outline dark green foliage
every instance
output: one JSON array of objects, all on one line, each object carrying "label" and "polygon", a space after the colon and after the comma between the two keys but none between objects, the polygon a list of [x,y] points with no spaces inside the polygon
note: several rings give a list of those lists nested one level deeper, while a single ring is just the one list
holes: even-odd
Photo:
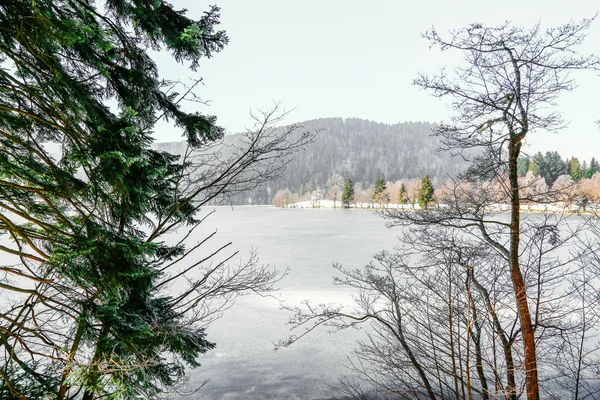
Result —
[{"label": "dark green foliage", "polygon": [[422,184],[420,189],[418,198],[418,202],[422,210],[423,209],[427,209],[428,205],[434,200],[434,189],[431,181],[427,173],[422,180]]},{"label": "dark green foliage", "polygon": [[600,164],[596,161],[594,157],[593,157],[590,162],[589,166],[585,172],[585,178],[590,179],[596,172],[600,171]]},{"label": "dark green foliage", "polygon": [[407,195],[407,191],[405,186],[404,183],[401,183],[401,186],[399,191],[398,198],[397,200],[398,204],[406,204],[408,201]]},{"label": "dark green foliage", "polygon": [[538,152],[533,158],[530,163],[527,171],[531,171],[535,176],[540,176],[541,166],[544,162],[544,158],[541,152]]},{"label": "dark green foliage", "polygon": [[578,181],[583,175],[581,170],[581,166],[579,161],[576,157],[572,157],[568,164],[568,170],[567,172],[574,181]]},{"label": "dark green foliage", "polygon": [[530,171],[536,176],[540,176],[544,178],[548,186],[551,187],[560,175],[569,174],[574,180],[577,175],[578,161],[573,159],[568,164],[564,161],[558,152],[554,151],[555,152],[548,152],[544,155],[540,152],[537,153],[530,162],[527,158],[523,157],[518,159],[518,174],[524,177],[523,170],[524,165],[528,163],[528,171]]},{"label": "dark green foliage", "polygon": [[517,167],[518,175],[521,176],[525,176],[529,169],[530,162],[529,158],[525,157],[519,157],[517,163]]},{"label": "dark green foliage", "polygon": [[373,196],[373,200],[376,202],[380,203],[380,204],[385,201],[385,192],[387,188],[386,182],[380,177],[375,184]]},{"label": "dark green foliage", "polygon": [[544,178],[549,187],[551,187],[559,176],[565,174],[567,169],[565,164],[562,158],[557,151],[552,152],[548,152],[544,155],[543,160],[540,165],[539,174]]},{"label": "dark green foliage", "polygon": [[[157,238],[175,227],[195,223],[196,208],[180,184],[187,168],[173,155],[151,149],[153,126],[161,115],[180,128],[190,146],[197,147],[220,138],[224,131],[215,125],[215,117],[182,111],[147,53],[148,48],[168,50],[176,60],[196,69],[202,57],[209,57],[228,42],[224,32],[213,30],[218,23],[218,8],[213,7],[198,20],[191,19],[164,1],[107,0],[101,7],[92,1],[17,0],[0,4],[0,65],[0,238],[9,240],[0,250],[20,257],[21,265],[10,271],[26,281],[19,287],[4,287],[21,298],[19,307],[1,310],[0,351],[12,357],[0,361],[3,383],[0,388],[1,398],[24,396],[42,398],[30,392],[37,389],[62,399],[83,387],[83,397],[128,398],[153,397],[182,378],[184,365],[198,366],[197,357],[212,347],[203,328],[186,314],[189,304],[158,289],[167,277],[162,266],[182,257],[186,248],[181,244],[169,245]],[[118,113],[106,107],[107,100],[118,104]],[[26,335],[31,344],[21,347],[19,340]],[[30,353],[37,352],[35,365],[28,362]],[[39,325],[29,317],[35,314],[40,318]],[[87,368],[85,354],[93,356]]]},{"label": "dark green foliage", "polygon": [[550,187],[561,174],[569,175],[575,181],[584,178],[590,179],[592,175],[600,170],[600,164],[593,157],[588,168],[587,161],[580,162],[579,158],[573,157],[569,159],[562,160],[558,152],[547,152],[544,156],[539,151],[531,161],[526,157],[520,157],[518,160],[518,172],[520,176],[524,176],[527,171],[531,171],[537,176],[542,176]]},{"label": "dark green foliage", "polygon": [[350,207],[350,203],[353,199],[354,193],[354,188],[352,182],[348,179],[345,184],[343,190],[342,196],[341,198],[343,207],[348,208]]}]

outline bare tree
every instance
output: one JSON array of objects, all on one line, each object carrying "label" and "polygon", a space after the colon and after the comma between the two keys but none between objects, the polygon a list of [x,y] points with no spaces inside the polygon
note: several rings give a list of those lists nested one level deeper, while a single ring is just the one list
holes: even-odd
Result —
[{"label": "bare tree", "polygon": [[342,191],[341,187],[336,184],[330,187],[327,193],[327,199],[333,201],[333,208],[336,208],[336,201],[339,200],[341,195]]},{"label": "bare tree", "polygon": [[289,189],[285,188],[286,189],[279,190],[274,196],[272,201],[272,205],[274,205],[278,207],[287,207],[290,203],[294,202],[296,195],[291,193]]},{"label": "bare tree", "polygon": [[[489,238],[481,236],[479,222],[474,221],[471,227],[457,228],[451,223],[413,225],[403,237],[397,253],[381,252],[363,269],[349,269],[334,265],[343,274],[333,282],[357,289],[354,307],[306,302],[300,306],[287,308],[295,314],[290,322],[298,333],[279,344],[289,345],[321,325],[343,329],[366,323],[366,340],[360,342],[350,365],[351,376],[340,381],[340,393],[355,398],[369,398],[371,392],[391,395],[395,398],[464,399],[484,399],[501,398],[515,400],[525,394],[526,375],[522,331],[511,285],[507,251],[490,248]],[[523,246],[519,257],[530,301],[543,385],[541,390],[547,398],[584,398],[597,389],[592,367],[599,357],[593,333],[599,326],[594,312],[598,297],[590,278],[590,265],[599,265],[588,256],[598,253],[599,247],[592,225],[566,214],[538,213],[523,221],[521,231]],[[470,190],[463,182],[452,196],[458,203],[480,208],[489,191],[472,185]],[[487,233],[502,243],[508,243],[510,231],[491,224],[495,217],[500,224],[506,216],[496,210],[488,209],[480,214]],[[590,239],[583,246],[581,242],[586,237]],[[587,272],[581,267],[588,264]]]},{"label": "bare tree", "polygon": [[[528,30],[506,25],[490,28],[477,24],[452,32],[446,40],[433,29],[424,34],[434,47],[461,52],[465,63],[448,74],[444,70],[436,76],[421,75],[414,83],[438,97],[450,97],[455,114],[450,124],[439,125],[434,133],[441,138],[443,149],[463,156],[472,163],[468,171],[445,185],[439,192],[438,207],[426,210],[383,210],[389,226],[403,226],[414,233],[404,237],[404,244],[397,255],[382,253],[365,270],[345,270],[338,266],[345,278],[336,281],[358,289],[356,310],[307,303],[295,309],[294,327],[307,330],[284,344],[292,342],[321,324],[344,328],[370,320],[373,331],[357,351],[358,361],[352,365],[363,381],[382,391],[403,398],[457,399],[462,398],[503,398],[515,400],[525,394],[528,400],[538,400],[541,393],[557,398],[571,396],[567,388],[572,388],[578,397],[595,395],[589,366],[598,360],[589,350],[591,329],[594,298],[580,268],[584,254],[597,252],[598,242],[593,221],[578,220],[566,213],[543,213],[522,217],[520,204],[556,202],[561,196],[533,179],[518,179],[517,162],[522,145],[530,131],[557,130],[564,125],[554,105],[560,94],[575,88],[570,72],[600,67],[597,56],[582,56],[576,51],[592,21],[586,20],[543,31],[539,24]],[[508,204],[509,215],[503,214],[502,203]],[[345,389],[352,387],[352,379],[343,383]]]},{"label": "bare tree", "polygon": [[452,77],[444,71],[433,77],[423,74],[414,83],[438,97],[449,97],[453,99],[452,107],[456,113],[450,124],[441,124],[436,131],[447,149],[462,152],[466,149],[483,148],[484,156],[477,158],[469,175],[472,180],[488,179],[506,172],[508,176],[507,194],[510,200],[511,210],[510,222],[506,225],[510,230],[510,239],[502,251],[506,253],[522,332],[527,382],[527,399],[532,400],[540,399],[535,335],[526,286],[519,258],[521,230],[520,211],[521,198],[517,172],[517,162],[523,141],[532,130],[556,130],[564,125],[554,106],[559,95],[573,89],[575,84],[569,73],[575,70],[598,68],[600,61],[596,56],[581,56],[575,49],[583,40],[592,19],[542,31],[539,23],[529,30],[512,26],[508,23],[499,27],[487,27],[477,24],[451,32],[448,38],[441,37],[433,28],[424,35],[430,42],[444,50],[458,50],[464,57],[465,65],[457,67]]}]

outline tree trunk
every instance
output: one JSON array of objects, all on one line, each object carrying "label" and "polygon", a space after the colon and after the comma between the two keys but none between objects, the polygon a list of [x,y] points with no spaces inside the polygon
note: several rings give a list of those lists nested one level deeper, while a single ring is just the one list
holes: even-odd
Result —
[{"label": "tree trunk", "polygon": [[514,363],[512,353],[512,348],[513,340],[506,335],[503,330],[494,305],[487,290],[475,279],[474,271],[472,274],[473,283],[483,296],[494,326],[496,334],[494,337],[498,337],[501,342],[507,370],[507,384],[505,388],[501,384],[497,372],[496,356],[494,354],[494,373],[496,377],[496,392],[498,392],[498,386],[501,385],[500,389],[505,392],[505,398],[512,400],[517,400]]},{"label": "tree trunk", "polygon": [[454,395],[456,399],[460,398],[459,395],[459,389],[458,376],[456,364],[456,358],[454,341],[453,326],[452,294],[452,276],[451,278],[452,271],[450,265],[448,273],[448,279],[449,284],[448,291],[448,299],[449,329],[449,335],[451,355],[452,365],[453,378],[454,382]]},{"label": "tree trunk", "polygon": [[534,331],[531,320],[527,297],[526,288],[519,262],[520,222],[520,205],[518,181],[517,166],[517,161],[520,149],[520,143],[511,133],[509,144],[509,167],[508,169],[511,191],[510,251],[509,260],[511,275],[521,327],[523,339],[526,374],[526,391],[528,400],[539,400],[538,373],[537,368]]},{"label": "tree trunk", "polygon": [[[91,363],[92,372],[91,373],[91,378],[90,380],[96,384],[98,379],[100,379],[100,376],[98,372],[98,365],[101,359],[102,355],[100,346],[100,342],[105,338],[109,330],[107,325],[103,325],[98,338],[96,342],[96,349],[93,357]],[[93,400],[96,394],[94,389],[87,387],[84,392],[82,400]]]},{"label": "tree trunk", "polygon": [[396,331],[391,328],[393,327],[388,326],[393,334],[399,341],[402,347],[409,359],[412,365],[416,370],[420,378],[427,393],[427,397],[431,400],[437,400],[435,393],[429,381],[425,372],[420,364],[414,355],[410,347],[405,339],[402,324],[402,317],[397,304],[395,306],[395,310],[397,321]]},{"label": "tree trunk", "polygon": [[75,356],[79,348],[79,345],[85,328],[87,311],[87,307],[84,305],[81,315],[76,333],[68,356],[66,362],[66,366],[62,374],[61,383],[57,397],[57,400],[61,400],[65,399],[66,394],[69,388],[67,384],[67,379],[71,371]]}]

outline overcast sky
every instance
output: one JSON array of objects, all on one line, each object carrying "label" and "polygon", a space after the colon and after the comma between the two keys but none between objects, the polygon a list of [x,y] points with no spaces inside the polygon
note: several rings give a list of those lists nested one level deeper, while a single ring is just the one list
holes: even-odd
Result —
[{"label": "overcast sky", "polygon": [[[222,0],[217,3],[221,8],[221,28],[227,31],[231,43],[222,52],[203,62],[196,75],[178,67],[162,56],[156,57],[162,72],[174,76],[202,76],[205,80],[199,94],[211,104],[201,112],[218,116],[218,123],[230,132],[239,132],[250,126],[249,110],[270,107],[273,100],[282,101],[285,108],[295,110],[285,119],[289,123],[323,117],[357,117],[387,123],[410,121],[440,122],[451,114],[444,102],[429,96],[411,84],[419,71],[434,73],[444,66],[459,62],[459,55],[430,48],[420,34],[433,25],[440,33],[475,22],[496,26],[509,19],[516,25],[528,27],[539,21],[546,27],[594,16],[600,9],[600,2],[588,0],[567,2],[563,0],[444,1],[438,0],[421,1],[289,0]],[[579,86],[574,92],[561,97],[561,109],[570,126],[559,134],[541,132],[529,136],[529,151],[558,150],[563,156],[600,157],[600,130],[594,121],[600,119],[600,75],[591,72],[576,75]],[[199,16],[212,2],[184,0],[172,0],[174,6],[188,9],[190,17]],[[594,23],[582,51],[600,52],[600,16]],[[178,134],[168,129],[161,129],[155,134],[159,141],[181,140]]]}]

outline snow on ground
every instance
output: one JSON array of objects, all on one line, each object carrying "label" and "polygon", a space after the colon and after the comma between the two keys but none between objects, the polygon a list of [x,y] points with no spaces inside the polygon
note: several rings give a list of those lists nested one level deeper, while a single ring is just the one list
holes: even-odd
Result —
[{"label": "snow on ground", "polygon": [[[571,212],[594,211],[599,211],[600,205],[588,205],[586,210],[579,206],[574,204],[560,203],[543,204],[539,203],[533,204],[521,204],[521,210],[525,212]],[[342,208],[341,201],[323,200],[317,201],[307,200],[289,204],[283,208],[324,208],[328,209],[333,208]],[[378,203],[351,203],[350,208],[357,209],[396,209],[419,210],[422,208],[417,204],[385,204],[381,205]],[[506,212],[510,211],[510,204],[497,203],[488,207],[488,211],[495,211]],[[440,208],[445,207],[442,204]]]},{"label": "snow on ground", "polygon": [[[334,201],[330,200],[324,200],[316,201],[308,200],[293,203],[286,206],[285,208],[339,208],[343,207],[341,201],[335,201],[335,207],[334,206]],[[391,208],[420,209],[420,206],[417,204],[404,204],[400,205],[396,204],[383,204],[381,207],[379,203],[352,203],[350,208],[372,209],[387,208]]]}]

